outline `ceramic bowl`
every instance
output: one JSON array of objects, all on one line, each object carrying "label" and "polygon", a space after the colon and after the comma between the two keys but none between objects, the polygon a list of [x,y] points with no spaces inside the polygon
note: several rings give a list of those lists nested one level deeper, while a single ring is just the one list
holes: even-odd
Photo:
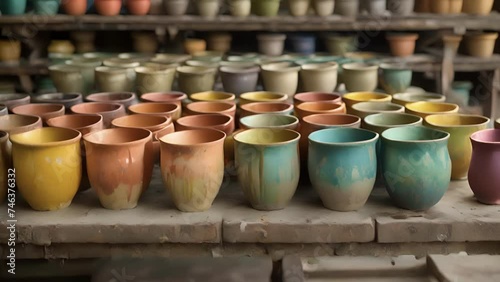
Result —
[{"label": "ceramic bowl", "polygon": [[338,103],[342,102],[342,98],[340,94],[335,93],[323,92],[301,92],[303,93],[298,93],[293,96],[293,102],[295,106],[299,105],[300,103],[307,102],[325,102]]},{"label": "ceramic bowl", "polygon": [[236,110],[236,106],[234,103],[221,101],[202,101],[190,103],[186,105],[186,113],[191,115],[196,114],[211,114],[216,113],[229,115],[235,118]]},{"label": "ceramic bowl", "polygon": [[47,103],[62,104],[65,106],[66,112],[67,113],[71,112],[70,111],[71,106],[78,104],[83,103],[83,101],[82,94],[78,93],[48,93],[50,94],[46,94],[38,95],[33,97],[33,102],[38,103]]},{"label": "ceramic bowl", "polygon": [[82,133],[82,136],[91,132],[98,131],[103,129],[103,117],[98,114],[71,114],[67,115],[64,115],[48,119],[46,124],[51,127],[67,128],[74,129]]},{"label": "ceramic bowl", "polygon": [[175,103],[179,105],[180,106],[182,106],[182,101],[183,101],[187,99],[187,95],[185,93],[172,91],[174,92],[164,92],[146,93],[142,94],[140,98],[142,101],[149,102],[160,102]]},{"label": "ceramic bowl", "polygon": [[342,98],[343,102],[345,102],[347,111],[349,114],[351,111],[351,109],[354,104],[362,102],[371,102],[390,103],[392,98],[390,95],[381,93],[371,92],[354,92],[350,93],[344,94]]},{"label": "ceramic bowl", "polygon": [[8,134],[13,134],[25,132],[42,127],[42,120],[39,116],[25,115],[8,114],[10,115],[0,116],[0,130],[3,131],[10,133]]},{"label": "ceramic bowl", "polygon": [[314,102],[304,102],[295,107],[295,115],[301,120],[305,117],[309,115],[316,114],[330,114],[334,113],[341,114],[345,114],[346,112],[345,103],[336,103]]}]

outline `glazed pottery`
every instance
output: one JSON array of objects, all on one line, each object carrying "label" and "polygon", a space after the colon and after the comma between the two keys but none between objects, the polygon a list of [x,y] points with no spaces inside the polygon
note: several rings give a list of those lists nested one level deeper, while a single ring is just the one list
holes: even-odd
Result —
[{"label": "glazed pottery", "polygon": [[459,100],[459,104],[464,105],[468,105],[469,103],[470,95],[470,91],[473,89],[474,85],[469,81],[454,81],[452,84],[452,91],[455,98]]},{"label": "glazed pottery", "polygon": [[188,98],[186,94],[181,92],[172,91],[170,92],[166,92],[146,93],[141,95],[140,97],[142,101],[149,102],[161,102],[174,103],[180,106],[179,107],[183,106],[182,105],[182,101]]},{"label": "glazed pottery", "polygon": [[361,123],[361,119],[356,116],[345,114],[312,114],[314,115],[309,115],[303,118],[300,124],[299,131],[298,131],[301,135],[299,145],[300,143],[300,153],[302,161],[307,161],[309,141],[308,138],[311,133],[322,129],[344,127],[359,128]]},{"label": "glazed pottery", "polygon": [[197,9],[199,14],[201,17],[210,18],[215,18],[217,15],[220,9],[220,5],[218,0],[196,0]]},{"label": "glazed pottery", "polygon": [[163,0],[151,0],[151,6],[149,12],[150,15],[160,15],[164,14],[164,5]]},{"label": "glazed pottery", "polygon": [[164,0],[164,5],[166,12],[167,15],[178,16],[186,14],[189,4],[189,0]]},{"label": "glazed pottery", "polygon": [[72,0],[70,1],[66,0],[62,0],[61,2],[61,6],[65,13],[69,15],[80,16],[78,15],[83,15],[86,13],[87,9],[87,1],[85,0]]},{"label": "glazed pottery", "polygon": [[216,114],[214,113],[228,115],[235,119],[236,110],[236,106],[234,103],[221,101],[202,101],[190,103],[186,105],[186,111],[188,115],[211,114]]},{"label": "glazed pottery", "polygon": [[10,111],[11,113],[13,108],[20,105],[29,104],[31,99],[29,95],[25,94],[0,94],[0,104],[5,105],[8,109],[9,113]]},{"label": "glazed pottery", "polygon": [[213,33],[208,36],[207,41],[207,46],[208,50],[211,50],[225,53],[229,51],[231,48],[231,44],[232,38],[230,33]]},{"label": "glazed pottery", "polygon": [[0,61],[3,62],[18,62],[21,56],[21,42],[17,40],[11,39],[6,39],[4,40],[0,40]]},{"label": "glazed pottery", "polygon": [[369,91],[373,91],[377,88],[378,82],[378,65],[361,63],[349,63],[342,66],[342,79],[346,87],[347,91],[352,92]]},{"label": "glazed pottery", "polygon": [[75,46],[68,40],[52,40],[49,45],[48,48],[48,52],[54,54],[63,54],[70,55],[74,53],[75,51]]},{"label": "glazed pottery", "polygon": [[414,4],[414,11],[417,13],[429,13],[431,9],[430,7],[431,3],[432,0],[416,0]]},{"label": "glazed pottery", "polygon": [[10,148],[11,144],[9,144],[9,134],[4,131],[0,131],[0,204],[4,202],[7,196],[8,186],[8,171],[11,167],[11,155]]},{"label": "glazed pottery", "polygon": [[344,16],[350,17],[354,17],[358,14],[359,6],[359,0],[336,0],[335,3],[335,11],[334,9],[335,14],[338,14]]},{"label": "glazed pottery", "polygon": [[159,67],[155,68],[151,67],[139,67],[135,69],[136,75],[136,87],[139,94],[145,93],[158,92],[166,92],[171,91],[176,72],[176,67]]},{"label": "glazed pottery", "polygon": [[345,114],[346,112],[345,103],[336,103],[314,102],[305,102],[296,106],[294,110],[297,117],[301,120],[305,117],[309,115],[316,114],[334,114],[332,113],[341,114]]},{"label": "glazed pottery", "polygon": [[0,1],[0,11],[2,15],[21,15],[25,13],[27,2],[27,0],[4,0]]},{"label": "glazed pottery", "polygon": [[80,93],[84,92],[85,88],[85,81],[81,71],[78,67],[69,65],[59,65],[55,65],[49,66],[49,73],[52,80],[58,92],[69,93],[73,92]]},{"label": "glazed pottery", "polygon": [[494,3],[494,0],[463,0],[463,4],[462,11],[465,13],[469,14],[482,15],[486,15],[490,14],[491,11]]},{"label": "glazed pottery", "polygon": [[195,53],[206,50],[206,41],[202,39],[193,38],[189,38],[184,40],[184,50],[186,54],[192,55]]},{"label": "glazed pottery", "polygon": [[484,58],[488,58],[492,56],[494,52],[495,44],[498,37],[498,33],[490,32],[492,33],[469,33],[465,35],[464,40],[465,45],[465,49],[469,55],[476,57]]},{"label": "glazed pottery", "polygon": [[235,165],[236,165],[238,178],[240,185],[246,198],[254,209],[267,211],[284,209],[292,198],[298,186],[300,171],[300,165],[298,145],[300,134],[294,131],[285,129],[279,129],[260,128],[241,131],[233,136],[234,140]]},{"label": "glazed pottery", "polygon": [[279,10],[280,4],[280,0],[252,0],[251,7],[253,13],[258,16],[271,17],[277,16]]},{"label": "glazed pottery", "polygon": [[423,119],[419,116],[403,113],[389,113],[385,112],[383,113],[379,113],[366,116],[363,120],[362,124],[362,128],[366,129],[382,134],[386,130],[392,128],[398,127],[415,126],[421,126],[423,123]]},{"label": "glazed pottery", "polygon": [[96,85],[98,90],[104,92],[130,92],[134,91],[136,78],[135,76],[135,72],[132,68],[132,73],[126,68],[124,68],[103,66],[95,68],[95,77]]},{"label": "glazed pottery", "polygon": [[174,121],[181,117],[181,108],[178,104],[174,103],[146,102],[148,103],[141,103],[133,105],[128,108],[129,111],[136,114],[140,114],[155,115],[164,116],[168,118],[172,118]]},{"label": "glazed pottery", "polygon": [[171,117],[142,114],[133,114],[131,115],[123,116],[115,119],[111,122],[113,127],[122,128],[141,128],[146,129],[152,132],[153,134],[168,127],[172,127],[172,121]]},{"label": "glazed pottery", "polygon": [[267,114],[259,114],[251,115],[244,117],[240,118],[240,128],[243,129],[261,128],[278,129],[284,129],[297,130],[299,125],[299,120],[295,117],[290,115],[286,115],[266,113]]},{"label": "glazed pottery", "polygon": [[127,0],[126,3],[127,9],[130,14],[135,15],[144,15],[148,14],[151,7],[151,0]]},{"label": "glazed pottery", "polygon": [[332,15],[334,10],[335,4],[335,0],[312,0],[312,5],[316,14],[319,16],[324,17]]},{"label": "glazed pottery", "polygon": [[254,102],[283,102],[287,100],[288,99],[288,95],[280,93],[275,92],[263,91],[258,91],[256,92],[249,92],[241,94],[239,98],[239,105],[242,106],[242,105]]},{"label": "glazed pottery", "polygon": [[294,95],[297,91],[300,66],[296,65],[292,63],[284,62],[286,63],[274,63],[266,64],[261,66],[261,72],[263,85],[265,90],[267,91],[283,93],[289,95]]},{"label": "glazed pottery", "polygon": [[360,0],[360,4],[359,8],[361,13],[365,12],[371,15],[377,16],[385,14],[386,10],[386,0]]},{"label": "glazed pottery", "polygon": [[27,115],[29,116],[24,115],[8,114],[10,115],[0,116],[0,130],[8,132],[10,134],[14,134],[21,133],[37,129],[42,127],[42,120],[39,116]]},{"label": "glazed pottery", "polygon": [[378,133],[356,128],[333,128],[316,131],[310,134],[308,138],[309,140],[308,169],[310,179],[313,187],[319,195],[325,207],[332,210],[339,211],[352,211],[357,210],[364,206],[375,184],[377,168],[376,143],[379,138]]},{"label": "glazed pottery", "polygon": [[74,59],[64,62],[68,65],[74,66],[80,70],[83,79],[84,85],[84,89],[83,93],[86,94],[90,93],[94,89],[95,83],[95,68],[101,66],[102,63],[100,59],[88,59],[82,58],[84,59]]},{"label": "glazed pottery", "polygon": [[59,116],[64,115],[65,111],[64,105],[60,104],[53,104],[44,103],[40,104],[32,104],[20,105],[12,109],[12,113],[20,115],[31,115],[38,116],[42,118],[42,122],[46,125],[48,119]]},{"label": "glazed pottery", "polygon": [[149,130],[138,128],[113,128],[99,131],[88,134],[83,137],[86,151],[88,175],[91,185],[98,195],[100,203],[104,208],[116,210],[135,208],[142,193],[149,185],[151,179],[153,166],[153,151],[152,134]]},{"label": "glazed pottery", "polygon": [[390,103],[391,101],[391,96],[387,94],[371,92],[355,92],[351,93],[348,93],[343,95],[342,100],[344,101],[346,105],[346,109],[348,113],[351,113],[351,109],[354,104],[362,102],[371,102]]},{"label": "glazed pottery", "polygon": [[500,182],[498,170],[500,161],[498,153],[500,149],[500,130],[496,129],[488,129],[474,133],[470,138],[472,145],[472,157],[468,174],[468,182],[475,196],[478,201],[485,204],[496,205],[500,204],[500,190],[498,185],[492,185]]},{"label": "glazed pottery", "polygon": [[138,103],[137,97],[135,93],[129,92],[103,92],[101,93],[96,93],[89,95],[85,98],[86,101],[91,102],[105,102],[122,104],[126,109],[130,106]]},{"label": "glazed pottery", "polygon": [[289,0],[287,1],[288,5],[288,9],[289,13],[293,16],[303,16],[307,14],[311,0]]},{"label": "glazed pottery", "polygon": [[211,91],[214,87],[217,70],[216,68],[201,67],[183,66],[177,67],[178,79],[177,78],[179,90],[189,95],[194,93],[207,91]]},{"label": "glazed pottery", "polygon": [[487,128],[490,121],[490,119],[482,116],[455,114],[447,114],[443,115],[430,115],[425,118],[425,122],[427,126],[450,133],[450,138],[448,144],[448,149],[452,163],[452,167],[451,180],[466,179],[469,168],[472,155],[472,147],[470,138],[473,133]]},{"label": "glazed pottery", "polygon": [[463,0],[434,0],[429,2],[430,11],[433,13],[442,14],[457,14],[461,13],[462,9]]},{"label": "glazed pottery", "polygon": [[341,103],[342,101],[342,97],[338,94],[331,92],[301,92],[303,93],[298,93],[293,96],[293,102],[295,106],[297,106],[302,103],[307,102],[322,102],[337,103]]},{"label": "glazed pottery", "polygon": [[369,115],[377,113],[383,113],[387,112],[392,113],[405,113],[405,107],[397,104],[390,103],[368,102],[359,102],[361,103],[354,104],[351,108],[351,114],[355,115],[363,119],[364,118]]},{"label": "glazed pottery", "polygon": [[399,66],[395,64],[381,64],[380,67],[382,71],[382,75],[380,81],[381,85],[388,94],[392,94],[405,92],[411,84],[412,78],[412,70]]},{"label": "glazed pottery", "polygon": [[357,50],[357,37],[355,36],[337,35],[329,35],[325,38],[325,42],[326,48],[331,55],[338,56],[343,56],[348,53]]},{"label": "glazed pottery", "polygon": [[268,113],[269,114],[274,114],[291,115],[293,112],[294,106],[285,102],[252,102],[254,103],[249,103],[241,105],[239,114],[240,118],[251,115]]},{"label": "glazed pottery", "polygon": [[385,37],[388,41],[392,56],[402,57],[406,57],[414,54],[415,50],[416,41],[419,37],[418,34],[390,34]]},{"label": "glazed pottery", "polygon": [[211,114],[207,114],[191,115],[182,117],[177,120],[175,127],[177,131],[199,129],[213,129],[223,131],[227,135],[231,135],[235,128],[235,123],[233,117],[229,115],[226,115],[215,113]]},{"label": "glazed pottery", "polygon": [[251,0],[228,0],[229,6],[229,11],[232,16],[237,17],[246,17],[250,15],[251,9]]},{"label": "glazed pottery", "polygon": [[35,14],[42,15],[53,15],[57,14],[58,10],[59,10],[60,0],[36,0],[33,2],[34,6],[34,10]]},{"label": "glazed pottery", "polygon": [[304,34],[296,34],[294,35],[288,36],[288,40],[290,44],[290,48],[292,52],[302,55],[309,55],[313,54],[316,50],[316,39],[314,35]]},{"label": "glazed pottery", "polygon": [[94,5],[97,12],[99,14],[103,16],[115,16],[119,14],[122,6],[122,1],[120,0],[94,0]]},{"label": "glazed pottery", "polygon": [[392,96],[392,102],[400,105],[405,106],[410,103],[422,101],[437,102],[444,102],[446,98],[444,95],[433,93],[397,93]]},{"label": "glazed pottery", "polygon": [[269,56],[277,56],[282,55],[284,49],[284,45],[286,38],[286,34],[258,34],[257,37],[258,45],[258,49],[259,53]]},{"label": "glazed pottery", "polygon": [[388,129],[382,133],[381,158],[382,156],[382,170],[386,185],[386,188],[393,202],[400,208],[411,210],[426,210],[432,207],[439,202],[449,187],[451,174],[451,161],[447,146],[449,138],[449,134],[445,132],[419,126],[412,127],[401,127]]},{"label": "glazed pottery", "polygon": [[88,103],[83,103],[72,106],[71,109],[72,112],[78,114],[100,114],[103,118],[103,124],[104,128],[110,128],[112,120],[119,117],[126,115],[126,111],[123,105],[118,103],[104,102],[86,102]]},{"label": "glazed pottery", "polygon": [[161,145],[161,173],[164,185],[177,209],[186,212],[199,212],[208,210],[211,206],[221,187],[224,176],[224,140],[226,136],[222,131],[210,129],[200,129],[196,130],[189,130],[172,133],[160,138]]},{"label": "glazed pottery", "polygon": [[318,91],[321,92],[333,92],[337,86],[338,64],[335,62],[331,62],[329,63],[311,64],[307,64],[301,65],[301,69],[299,73],[302,82],[301,89],[306,92]]},{"label": "glazed pottery", "polygon": [[387,9],[392,13],[396,15],[403,16],[409,15],[413,13],[414,8],[415,4],[415,0],[387,0]]},{"label": "glazed pottery", "polygon": [[194,93],[190,95],[190,99],[195,102],[206,101],[221,101],[233,103],[235,99],[235,95],[231,93],[215,91],[204,91],[206,92],[202,92]]},{"label": "glazed pottery", "polygon": [[134,32],[133,34],[132,32],[133,46],[134,50],[139,53],[150,54],[154,54],[158,49],[159,44],[158,41],[156,34],[152,32]]},{"label": "glazed pottery", "polygon": [[48,127],[36,129],[31,131],[17,134],[11,134],[13,166],[16,173],[16,183],[19,191],[31,208],[39,211],[58,210],[69,206],[77,192],[81,179],[82,174],[80,145],[81,133],[73,129],[57,128]]},{"label": "glazed pottery", "polygon": [[423,102],[418,102],[410,103],[405,106],[406,110],[405,112],[411,114],[417,115],[423,118],[429,115],[436,114],[447,114],[458,113],[459,107],[458,105],[450,103],[427,102],[421,101]]},{"label": "glazed pottery", "polygon": [[220,74],[222,83],[225,91],[229,92],[234,93],[238,95],[242,93],[254,91],[257,85],[260,69],[256,66],[252,67],[234,67],[224,66],[226,67],[221,67],[219,72]]}]

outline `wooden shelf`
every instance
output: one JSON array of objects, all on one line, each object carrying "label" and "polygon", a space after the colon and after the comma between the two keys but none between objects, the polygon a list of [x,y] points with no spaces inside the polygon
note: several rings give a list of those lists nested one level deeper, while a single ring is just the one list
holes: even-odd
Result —
[{"label": "wooden shelf", "polygon": [[285,14],[275,17],[266,17],[250,16],[246,18],[241,18],[225,15],[221,15],[213,19],[203,18],[196,15],[174,16],[163,15],[157,16],[150,15],[146,16],[139,16],[123,15],[111,17],[96,15],[72,16],[65,15],[45,16],[35,15],[13,16],[0,16],[0,27],[11,26],[26,26],[40,30],[134,30],[154,30],[158,28],[174,28],[180,30],[196,30],[200,31],[219,30],[251,31],[345,31],[384,30],[428,30],[451,29],[493,30],[500,31],[500,15],[495,12],[488,16],[458,15],[447,16],[430,14],[416,14],[404,17],[396,16],[386,16],[376,17],[362,15],[356,18],[334,15],[327,17],[310,16],[302,17],[295,17]]}]

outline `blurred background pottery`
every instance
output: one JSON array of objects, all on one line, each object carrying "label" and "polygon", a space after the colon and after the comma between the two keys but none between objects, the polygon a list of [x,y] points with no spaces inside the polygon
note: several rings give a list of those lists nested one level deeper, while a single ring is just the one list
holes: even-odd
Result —
[{"label": "blurred background pottery", "polygon": [[231,45],[232,37],[230,33],[222,33],[218,32],[220,33],[212,33],[208,36],[206,41],[208,50],[218,51],[221,52],[225,53],[231,50]]},{"label": "blurred background pottery", "polygon": [[21,54],[21,42],[17,40],[11,39],[3,39],[5,40],[0,40],[0,61],[3,62],[17,62],[20,60]]},{"label": "blurred background pottery", "polygon": [[122,1],[120,0],[94,0],[94,5],[97,12],[99,14],[103,16],[115,16],[119,14],[122,7]]},{"label": "blurred background pottery", "polygon": [[61,2],[61,6],[63,10],[66,14],[76,16],[83,15],[86,13],[87,9],[87,0],[62,0]]},{"label": "blurred background pottery", "polygon": [[49,45],[48,48],[48,52],[51,53],[64,54],[69,55],[74,54],[75,50],[75,46],[68,40],[52,40]]},{"label": "blurred background pottery", "polygon": [[58,92],[66,93],[70,93],[74,92],[79,93],[83,93],[85,90],[85,81],[81,71],[78,67],[69,65],[64,65],[55,65],[49,66],[49,73],[52,80]]},{"label": "blurred background pottery", "polygon": [[326,36],[325,41],[326,48],[331,55],[338,56],[343,56],[348,53],[357,50],[357,37],[355,36],[341,35],[337,34],[334,34]]},{"label": "blurred background pottery", "polygon": [[164,0],[164,7],[167,15],[177,16],[184,15],[186,12],[188,8],[189,4],[189,0]]},{"label": "blurred background pottery", "polygon": [[58,13],[59,8],[60,4],[60,0],[36,0],[33,2],[34,6],[34,13],[40,15],[54,15]]},{"label": "blurred background pottery", "polygon": [[373,91],[377,88],[378,82],[378,65],[359,63],[349,63],[342,66],[343,71],[342,76],[342,80],[345,85],[346,89],[350,92],[369,91]]},{"label": "blurred background pottery", "polygon": [[411,84],[412,80],[412,70],[399,66],[395,64],[381,64],[380,67],[382,71],[382,75],[380,81],[380,83],[384,89],[388,94],[402,93],[406,91]]},{"label": "blurred background pottery", "polygon": [[214,87],[217,70],[216,68],[200,67],[185,66],[181,66],[177,68],[178,77],[177,80],[180,91],[185,93],[189,95],[194,93],[213,90]]},{"label": "blurred background pottery", "polygon": [[288,9],[289,13],[293,16],[302,16],[306,15],[309,9],[310,4],[311,0],[289,0],[287,1],[288,5]]},{"label": "blurred background pottery", "polygon": [[259,53],[269,56],[278,56],[282,54],[283,53],[286,36],[285,34],[281,34],[277,33],[279,34],[259,34],[257,35],[258,47]]},{"label": "blurred background pottery", "polygon": [[199,14],[201,17],[210,18],[215,18],[218,14],[220,9],[220,5],[218,0],[197,0],[196,2],[197,10]]},{"label": "blurred background pottery", "polygon": [[387,8],[392,14],[400,16],[404,16],[412,14],[415,6],[415,0],[387,0]]},{"label": "blurred background pottery", "polygon": [[148,14],[151,7],[151,0],[126,0],[126,6],[129,13],[133,15],[144,15]]},{"label": "blurred background pottery", "polygon": [[290,47],[291,51],[298,54],[305,55],[309,55],[313,54],[316,50],[316,38],[314,35],[310,34],[293,34],[295,35],[288,36],[287,41],[288,40]]},{"label": "blurred background pottery", "polygon": [[415,50],[416,40],[418,39],[419,35],[415,33],[416,34],[412,33],[408,34],[388,34],[386,37],[389,43],[390,50],[392,55],[398,57],[406,57],[414,54]]},{"label": "blurred background pottery", "polygon": [[384,15],[386,12],[386,4],[387,6],[386,0],[360,0],[360,3],[359,8],[361,13],[365,12],[371,15],[380,16],[380,15]]},{"label": "blurred background pottery", "polygon": [[277,16],[280,6],[280,0],[252,0],[251,7],[253,13],[258,16],[271,17]]},{"label": "blurred background pottery", "polygon": [[206,41],[202,39],[192,38],[188,38],[184,40],[184,50],[186,54],[192,55],[197,52],[204,51],[206,50]]},{"label": "blurred background pottery", "polygon": [[314,9],[315,13],[319,16],[324,17],[332,15],[334,11],[335,4],[335,0],[312,0],[312,6]]},{"label": "blurred background pottery", "polygon": [[160,92],[167,92],[171,91],[174,80],[176,73],[176,67],[139,67],[135,69],[136,75],[136,87],[139,95],[143,93]]},{"label": "blurred background pottery", "polygon": [[98,90],[104,92],[133,92],[135,87],[135,71],[132,69],[134,73],[132,76],[131,72],[126,68],[111,67],[105,66],[95,68],[95,77],[96,85]]},{"label": "blurred background pottery", "polygon": [[302,65],[299,73],[301,80],[301,87],[302,91],[307,92],[317,91],[322,92],[333,92],[337,85],[338,64],[335,62],[330,62],[328,63],[312,64],[308,64]]},{"label": "blurred background pottery", "polygon": [[259,67],[256,66],[252,67],[236,67],[222,66],[219,71],[224,90],[231,93],[236,93],[234,94],[239,95],[242,93],[254,91],[256,89],[260,71]]},{"label": "blurred background pottery", "polygon": [[498,33],[492,32],[489,33],[471,32],[464,35],[464,43],[466,52],[470,55],[476,57],[484,58],[488,58],[492,56],[494,52],[495,46],[496,41],[498,37]]},{"label": "blurred background pottery", "polygon": [[21,15],[25,13],[27,2],[27,0],[3,0],[1,1],[0,2],[0,10],[3,16],[4,15]]},{"label": "blurred background pottery", "polygon": [[228,0],[229,6],[229,11],[232,16],[237,17],[246,17],[250,15],[251,9],[251,0]]},{"label": "blurred background pottery", "polygon": [[83,84],[84,90],[84,94],[86,95],[94,90],[95,84],[95,68],[102,65],[102,61],[99,59],[88,59],[82,58],[78,59],[74,58],[74,59],[64,62],[68,65],[73,66],[79,69],[81,73],[83,79],[84,85]]},{"label": "blurred background pottery", "polygon": [[158,50],[159,45],[157,37],[155,33],[151,32],[134,32],[133,34],[132,32],[133,45],[134,51],[138,52],[138,53],[153,54]]},{"label": "blurred background pottery", "polygon": [[463,0],[463,4],[462,11],[463,12],[467,14],[483,15],[487,15],[491,12],[494,2],[494,0]]},{"label": "blurred background pottery", "polygon": [[358,14],[359,6],[359,0],[336,0],[335,2],[335,6],[334,13],[340,15],[350,17],[354,17]]}]

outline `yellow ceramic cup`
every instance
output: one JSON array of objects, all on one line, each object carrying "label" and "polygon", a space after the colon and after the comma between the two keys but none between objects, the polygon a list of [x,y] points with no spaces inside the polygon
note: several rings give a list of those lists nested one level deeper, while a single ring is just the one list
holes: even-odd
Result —
[{"label": "yellow ceramic cup", "polygon": [[235,94],[225,92],[213,91],[205,91],[207,92],[202,92],[194,93],[190,95],[190,99],[195,102],[207,101],[211,101],[211,102],[215,101],[234,102],[235,98]]},{"label": "yellow ceramic cup", "polygon": [[355,104],[362,102],[376,102],[387,103],[391,102],[392,96],[387,94],[382,93],[370,92],[352,92],[343,95],[342,99],[346,105],[347,113],[352,114],[352,106]]},{"label": "yellow ceramic cup", "polygon": [[433,102],[419,101],[421,102],[416,102],[408,104],[404,107],[406,108],[405,112],[411,114],[419,116],[423,118],[430,115],[439,114],[447,114],[458,113],[459,107],[458,105],[449,103],[443,103]]},{"label": "yellow ceramic cup", "polygon": [[267,91],[258,91],[254,92],[249,92],[241,94],[239,98],[239,106],[253,102],[282,102],[287,100],[288,99],[288,95],[282,93]]},{"label": "yellow ceramic cup", "polygon": [[22,196],[33,209],[42,211],[62,209],[70,205],[78,189],[81,180],[82,172],[82,166],[80,142],[81,136],[81,132],[71,129],[45,127],[22,133],[11,135],[10,138],[12,145],[13,165],[15,170],[17,187]]},{"label": "yellow ceramic cup", "polygon": [[452,114],[439,114],[437,115],[430,115],[425,118],[425,122],[426,126],[450,133],[450,138],[448,142],[448,148],[452,164],[452,171],[451,178],[455,180],[467,178],[469,168],[472,155],[472,146],[470,141],[470,137],[474,132],[485,129],[487,128],[490,121],[490,119],[482,116],[474,115]]}]

